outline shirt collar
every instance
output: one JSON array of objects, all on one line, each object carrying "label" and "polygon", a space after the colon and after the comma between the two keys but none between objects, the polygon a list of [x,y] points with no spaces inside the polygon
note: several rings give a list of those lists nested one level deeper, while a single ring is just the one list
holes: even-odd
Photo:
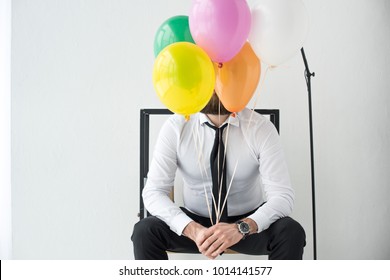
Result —
[{"label": "shirt collar", "polygon": [[[239,127],[239,121],[238,114],[235,114],[235,117],[234,117],[231,115],[228,117],[224,123],[229,123],[234,126]],[[202,113],[199,113],[199,122],[202,126],[207,122],[211,124],[212,125],[214,125],[209,119],[206,114]]]}]

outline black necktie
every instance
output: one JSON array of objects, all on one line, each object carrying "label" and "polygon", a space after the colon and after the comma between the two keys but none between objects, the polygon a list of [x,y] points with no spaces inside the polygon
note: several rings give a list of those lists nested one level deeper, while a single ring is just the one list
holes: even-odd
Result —
[{"label": "black necktie", "polygon": [[[206,125],[215,130],[215,135],[214,144],[210,156],[210,162],[212,179],[213,189],[212,189],[216,204],[216,207],[221,209],[225,200],[226,194],[226,168],[227,170],[226,161],[226,156],[224,161],[224,156],[225,150],[222,136],[224,128],[228,125],[226,124],[219,128],[215,127],[210,124],[206,122]],[[222,212],[220,222],[227,222],[227,202]],[[212,219],[215,225],[217,220],[216,215],[214,204],[212,204]],[[221,189],[221,201],[219,201],[219,197],[220,187]]]}]

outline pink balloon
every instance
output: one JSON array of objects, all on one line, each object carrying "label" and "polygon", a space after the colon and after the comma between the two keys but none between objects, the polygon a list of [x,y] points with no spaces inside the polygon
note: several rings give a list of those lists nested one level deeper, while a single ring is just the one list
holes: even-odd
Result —
[{"label": "pink balloon", "polygon": [[194,40],[210,57],[215,62],[225,62],[230,60],[239,52],[246,41],[250,32],[251,20],[251,13],[246,0],[194,0],[189,15],[189,20],[190,30]]}]

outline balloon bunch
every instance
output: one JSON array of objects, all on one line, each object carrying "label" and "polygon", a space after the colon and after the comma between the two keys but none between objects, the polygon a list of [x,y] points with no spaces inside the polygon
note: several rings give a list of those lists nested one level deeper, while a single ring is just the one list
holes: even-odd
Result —
[{"label": "balloon bunch", "polygon": [[208,102],[215,91],[225,108],[232,112],[241,111],[251,99],[259,82],[261,71],[261,61],[271,66],[278,66],[290,58],[302,47],[308,28],[308,17],[304,6],[301,0],[258,0],[251,10],[245,0],[193,0],[189,16],[175,16],[165,21],[159,28],[155,36],[154,51],[156,58],[153,71],[153,83],[158,96],[165,106],[174,112],[186,116],[199,112]]}]

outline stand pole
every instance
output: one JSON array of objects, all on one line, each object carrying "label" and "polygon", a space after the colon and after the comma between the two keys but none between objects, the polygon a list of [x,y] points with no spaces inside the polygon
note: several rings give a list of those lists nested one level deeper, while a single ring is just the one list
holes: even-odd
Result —
[{"label": "stand pole", "polygon": [[312,202],[313,224],[313,257],[315,261],[317,258],[317,251],[316,228],[316,218],[315,195],[315,183],[314,160],[314,156],[313,133],[312,111],[311,90],[311,77],[315,76],[315,72],[310,72],[305,53],[303,48],[301,48],[301,52],[303,59],[305,67],[305,77],[307,86],[308,94],[309,116],[310,139],[310,147],[311,169],[311,176],[312,198]]}]

